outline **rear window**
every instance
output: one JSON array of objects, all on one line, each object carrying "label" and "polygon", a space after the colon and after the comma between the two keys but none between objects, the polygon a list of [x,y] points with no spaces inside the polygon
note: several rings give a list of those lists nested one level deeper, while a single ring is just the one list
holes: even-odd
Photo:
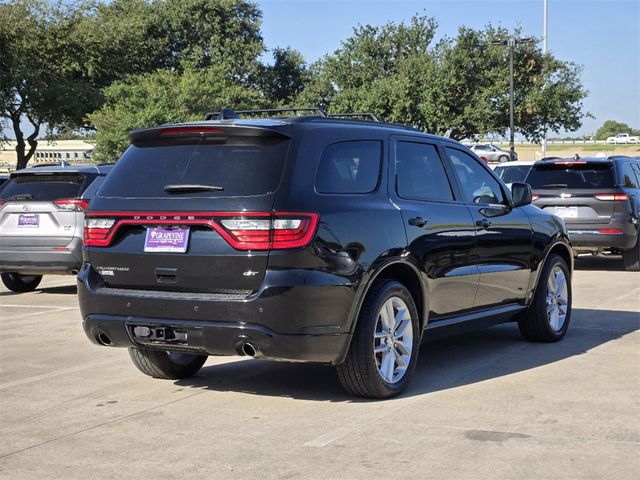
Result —
[{"label": "rear window", "polygon": [[6,183],[0,189],[0,199],[9,200],[46,201],[50,201],[68,198],[74,198],[80,196],[91,180],[90,175],[76,174],[21,174],[15,175]]},{"label": "rear window", "polygon": [[[142,198],[174,196],[179,197],[215,197],[264,195],[275,191],[280,181],[289,144],[288,140],[271,140],[262,144],[240,145],[193,144],[130,146],[118,161],[98,192],[101,197],[129,197]],[[165,191],[166,186],[179,186],[197,185],[215,187],[210,190],[181,190]]]},{"label": "rear window", "polygon": [[584,189],[605,188],[613,187],[615,183],[612,168],[610,164],[598,164],[594,163],[574,164],[562,164],[553,163],[546,165],[535,165],[527,178],[527,181],[533,189],[554,188]]},{"label": "rear window", "polygon": [[528,173],[531,169],[531,166],[509,166],[505,167],[497,167],[493,170],[501,179],[505,183],[524,182],[525,179]]},{"label": "rear window", "polygon": [[375,189],[379,181],[382,152],[382,141],[351,141],[332,144],[325,149],[321,158],[316,179],[316,192],[321,193],[369,193]]}]

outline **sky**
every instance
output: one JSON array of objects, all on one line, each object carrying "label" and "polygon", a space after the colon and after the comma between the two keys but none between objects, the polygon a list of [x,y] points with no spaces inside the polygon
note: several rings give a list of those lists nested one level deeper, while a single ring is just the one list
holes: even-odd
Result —
[{"label": "sky", "polygon": [[[350,36],[354,26],[361,24],[382,25],[388,22],[408,21],[416,13],[434,17],[439,25],[436,39],[445,36],[454,36],[461,25],[480,29],[490,23],[510,28],[521,27],[524,35],[543,39],[543,0],[421,0],[259,0],[258,4],[263,12],[262,32],[267,48],[284,47],[289,46],[300,51],[309,62],[316,60],[340,47],[341,42]],[[585,110],[591,113],[595,119],[586,118],[576,134],[593,134],[604,121],[610,119],[626,123],[633,128],[640,129],[640,0],[548,0],[548,50],[561,60],[572,61],[583,66],[582,81],[589,94],[584,103]]]}]

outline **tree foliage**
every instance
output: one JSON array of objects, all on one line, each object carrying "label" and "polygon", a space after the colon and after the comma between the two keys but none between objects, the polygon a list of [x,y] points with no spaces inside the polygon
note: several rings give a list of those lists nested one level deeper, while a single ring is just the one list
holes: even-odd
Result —
[{"label": "tree foliage", "polygon": [[[480,31],[461,26],[455,38],[445,38],[434,44],[433,40],[437,26],[434,19],[417,15],[408,23],[390,23],[381,27],[363,26],[356,28],[352,36],[342,43],[341,48],[311,66],[311,81],[297,99],[310,106],[318,104],[332,111],[370,111],[389,121],[411,124],[425,131],[442,134],[450,130],[454,138],[472,137],[490,133],[504,134],[508,127],[508,61],[506,48],[493,42],[505,39],[509,33],[506,29],[489,25]],[[544,56],[535,44],[520,44],[515,49],[514,57],[515,85],[515,122],[518,132],[531,139],[540,139],[545,125],[554,132],[560,129],[575,130],[581,125],[582,101],[587,94],[580,81],[580,68],[569,62],[563,62],[550,55]]]},{"label": "tree foliage", "polygon": [[[23,0],[0,5],[0,117],[12,127],[17,141],[16,148],[19,168],[24,167],[37,148],[37,139],[44,125],[53,126],[81,125],[86,114],[100,104],[100,94],[84,64],[82,53],[83,46],[78,42],[75,33],[90,8],[88,4],[82,3],[73,5],[60,2],[52,4],[38,0]],[[28,134],[23,133],[21,123],[25,119],[31,124],[32,132]]]},{"label": "tree foliage", "polygon": [[620,133],[628,133],[632,135],[640,135],[640,130],[635,130],[631,128],[628,124],[619,122],[612,120],[606,120],[603,124],[595,133],[595,140],[605,140],[609,137],[615,136]]}]

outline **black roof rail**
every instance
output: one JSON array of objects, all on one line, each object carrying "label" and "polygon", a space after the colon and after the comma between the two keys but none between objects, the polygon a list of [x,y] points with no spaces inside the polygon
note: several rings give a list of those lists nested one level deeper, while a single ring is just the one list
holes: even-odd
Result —
[{"label": "black roof rail", "polygon": [[222,108],[219,112],[206,113],[205,120],[215,120],[236,119],[243,115],[247,116],[265,114],[273,114],[292,113],[296,114],[299,112],[314,112],[320,116],[327,117],[327,115],[325,111],[319,107],[294,107],[290,108],[259,109],[245,110],[235,110]]},{"label": "black roof rail", "polygon": [[376,115],[372,113],[359,112],[357,113],[333,113],[325,115],[330,118],[362,118],[362,119],[380,123],[382,121]]}]

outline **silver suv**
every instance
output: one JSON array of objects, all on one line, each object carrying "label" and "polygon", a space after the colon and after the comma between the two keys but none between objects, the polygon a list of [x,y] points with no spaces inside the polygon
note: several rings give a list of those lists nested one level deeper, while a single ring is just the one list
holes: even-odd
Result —
[{"label": "silver suv", "polygon": [[42,167],[29,168],[13,172],[7,182],[0,187],[0,271],[2,280],[6,287],[15,292],[27,292],[36,289],[44,274],[76,274],[82,263],[82,248],[85,208],[112,167],[112,165],[96,166]]},{"label": "silver suv", "polygon": [[[482,157],[486,158],[486,162],[498,162],[502,163],[510,160],[510,152],[492,144],[476,144],[469,147],[472,151],[482,158]],[[516,151],[514,153],[514,162],[518,159]]]}]

